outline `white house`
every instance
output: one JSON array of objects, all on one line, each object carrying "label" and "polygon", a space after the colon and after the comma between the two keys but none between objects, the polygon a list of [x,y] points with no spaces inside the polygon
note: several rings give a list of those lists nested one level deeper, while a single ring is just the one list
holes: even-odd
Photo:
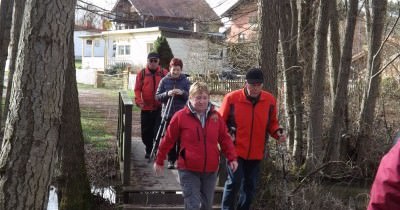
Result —
[{"label": "white house", "polygon": [[[111,66],[117,63],[129,63],[135,68],[140,68],[146,65],[147,61],[147,54],[153,50],[153,44],[157,38],[162,35],[166,37],[174,56],[182,59],[184,63],[184,71],[190,74],[208,74],[210,71],[215,72],[221,71],[223,58],[223,46],[217,43],[222,38],[218,35],[214,34],[201,33],[183,30],[160,27],[145,28],[131,29],[112,31],[106,31],[96,34],[79,36],[82,38],[83,50],[82,64],[83,68],[87,67],[101,69],[105,67]],[[106,52],[105,56],[97,56],[93,50],[90,50],[90,47],[95,48],[94,44],[97,40]],[[87,43],[93,43],[90,45]]]}]

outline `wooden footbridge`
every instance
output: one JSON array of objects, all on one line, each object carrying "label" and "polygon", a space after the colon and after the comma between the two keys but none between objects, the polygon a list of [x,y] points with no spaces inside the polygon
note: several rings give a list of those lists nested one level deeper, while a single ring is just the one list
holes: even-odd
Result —
[{"label": "wooden footbridge", "polygon": [[[132,137],[132,123],[140,123],[138,122],[132,122],[132,110],[133,106],[132,99],[128,97],[127,92],[119,92],[119,99],[118,128],[117,134],[118,144],[118,155],[120,163],[120,170],[122,185],[122,203],[120,208],[128,210],[154,209],[161,210],[167,210],[184,209],[182,193],[179,181],[177,170],[164,169],[164,176],[155,176],[153,169],[153,163],[149,163],[145,157],[144,146],[139,137]],[[224,176],[226,177],[224,161],[221,161],[221,168],[214,201],[214,209],[220,209],[220,205],[222,194]]]}]

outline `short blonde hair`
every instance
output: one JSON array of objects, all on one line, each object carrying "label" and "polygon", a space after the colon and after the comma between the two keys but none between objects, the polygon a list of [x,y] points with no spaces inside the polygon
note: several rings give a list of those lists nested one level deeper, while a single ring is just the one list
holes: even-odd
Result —
[{"label": "short blonde hair", "polygon": [[205,92],[208,96],[210,93],[206,83],[202,82],[195,82],[190,86],[189,93],[189,97],[192,97],[197,94]]}]

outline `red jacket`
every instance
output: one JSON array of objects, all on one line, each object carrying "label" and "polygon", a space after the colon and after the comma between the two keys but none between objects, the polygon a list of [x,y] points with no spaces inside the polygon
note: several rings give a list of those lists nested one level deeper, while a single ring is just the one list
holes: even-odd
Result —
[{"label": "red jacket", "polygon": [[161,107],[161,103],[155,99],[155,95],[160,81],[168,72],[166,69],[162,69],[159,65],[154,74],[147,67],[144,69],[145,73],[143,78],[142,70],[138,71],[136,78],[135,86],[134,90],[135,96],[135,102],[137,106],[142,107],[142,110],[156,110]]},{"label": "red jacket", "polygon": [[259,100],[254,106],[247,98],[245,94],[245,89],[240,89],[227,94],[224,98],[219,111],[227,124],[229,128],[234,127],[236,128],[235,135],[235,146],[238,156],[244,159],[253,160],[260,160],[264,158],[265,145],[265,141],[268,134],[272,135],[276,140],[278,137],[276,133],[279,127],[277,116],[276,100],[274,96],[268,92],[264,91],[261,92]]},{"label": "red jacket", "polygon": [[165,135],[160,144],[156,158],[156,163],[162,166],[168,152],[174,145],[177,140],[180,144],[180,148],[178,160],[178,169],[199,172],[215,172],[218,170],[220,157],[220,147],[227,160],[232,161],[237,159],[237,157],[232,140],[229,135],[225,124],[218,112],[212,108],[207,113],[205,125],[203,129],[200,121],[197,117],[186,105],[185,107],[174,114],[168,127]]},{"label": "red jacket", "polygon": [[370,196],[370,201],[368,206],[368,210],[400,210],[400,142],[398,142],[382,159],[380,164],[371,189]]}]

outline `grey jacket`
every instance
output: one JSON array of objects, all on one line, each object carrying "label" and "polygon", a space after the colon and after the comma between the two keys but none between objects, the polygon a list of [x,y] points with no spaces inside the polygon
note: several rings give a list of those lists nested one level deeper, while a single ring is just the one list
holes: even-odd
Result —
[{"label": "grey jacket", "polygon": [[175,89],[179,89],[183,91],[183,95],[175,96],[174,99],[171,109],[170,113],[168,114],[167,119],[171,119],[174,113],[181,109],[186,105],[188,98],[190,83],[186,76],[187,75],[181,74],[179,78],[172,78],[170,73],[168,73],[160,82],[158,88],[156,92],[155,98],[162,103],[162,113],[166,112],[165,111],[167,102],[170,97],[167,93],[170,90]]}]

